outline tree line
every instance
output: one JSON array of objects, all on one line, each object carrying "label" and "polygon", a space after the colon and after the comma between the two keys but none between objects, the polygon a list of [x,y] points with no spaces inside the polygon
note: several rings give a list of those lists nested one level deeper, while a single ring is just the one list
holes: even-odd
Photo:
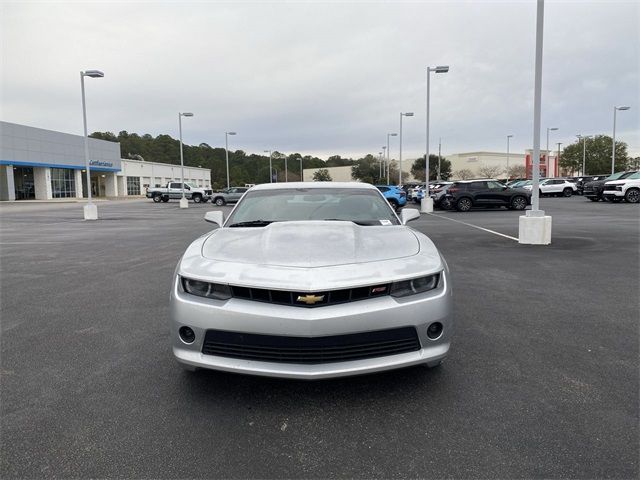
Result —
[{"label": "tree line", "polygon": [[[313,177],[304,180],[325,181],[332,179],[326,169],[330,167],[352,166],[352,179],[375,184],[387,184],[386,175],[379,156],[368,154],[361,158],[355,159],[332,155],[326,160],[313,156],[298,153],[286,154],[274,150],[272,154],[272,164],[276,181],[297,181],[301,179],[300,161],[302,158],[302,168],[321,168]],[[180,142],[169,135],[159,135],[155,137],[149,134],[142,135],[121,131],[116,135],[111,132],[93,132],[90,137],[120,143],[121,157],[127,159],[133,159],[180,165]],[[229,172],[231,185],[242,185],[246,183],[269,183],[269,155],[248,154],[242,150],[229,150]],[[189,166],[207,168],[211,170],[211,186],[216,189],[226,186],[226,171],[225,148],[213,147],[203,142],[196,146],[183,144],[184,165]],[[424,178],[424,157],[413,162],[411,172],[415,178]],[[397,184],[399,177],[398,162],[392,159],[389,166],[389,182]],[[441,161],[441,178],[446,179],[451,176],[451,163],[442,156]],[[437,178],[437,155],[430,155],[429,175],[432,180]]]}]

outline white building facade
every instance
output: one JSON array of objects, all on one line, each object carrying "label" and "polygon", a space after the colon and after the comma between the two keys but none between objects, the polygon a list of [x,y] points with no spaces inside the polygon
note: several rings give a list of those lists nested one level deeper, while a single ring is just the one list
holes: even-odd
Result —
[{"label": "white building facade", "polygon": [[[0,122],[0,200],[6,201],[23,200],[45,200],[69,198],[82,198],[87,196],[87,184],[84,151],[84,136],[75,135],[5,122]],[[135,160],[120,159],[120,143],[89,138],[90,180],[92,196],[112,198],[145,195],[147,187],[165,184],[171,180],[181,181],[180,166]],[[210,169],[184,167],[184,180],[198,186],[208,187],[210,183]]]}]

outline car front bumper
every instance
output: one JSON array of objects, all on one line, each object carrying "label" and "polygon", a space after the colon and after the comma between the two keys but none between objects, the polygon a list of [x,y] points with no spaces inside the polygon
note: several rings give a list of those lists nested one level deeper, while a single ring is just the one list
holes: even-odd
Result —
[{"label": "car front bumper", "polygon": [[617,191],[605,190],[607,191],[603,191],[602,196],[605,198],[623,198],[624,196],[624,192],[615,190]]},{"label": "car front bumper", "polygon": [[[421,364],[436,365],[446,356],[449,350],[453,328],[451,291],[448,273],[444,272],[441,277],[438,287],[430,292],[402,298],[387,296],[337,305],[308,308],[272,304],[234,298],[226,301],[212,300],[185,294],[176,275],[171,295],[171,342],[175,359],[186,366],[265,376],[304,379],[320,379],[370,373]],[[356,360],[325,363],[303,364],[259,361],[204,354],[202,352],[205,333],[211,330],[291,337],[319,337],[385,330],[409,326],[415,327],[420,344],[419,350],[399,354]],[[195,333],[195,341],[189,345],[183,342],[178,333],[181,326],[189,326]],[[440,322],[443,326],[442,334],[436,339],[428,338],[427,329],[432,322]]]}]

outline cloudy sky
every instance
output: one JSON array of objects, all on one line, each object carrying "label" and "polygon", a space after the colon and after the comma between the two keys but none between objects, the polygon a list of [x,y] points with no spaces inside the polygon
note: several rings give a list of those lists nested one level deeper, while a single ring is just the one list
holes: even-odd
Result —
[{"label": "cloudy sky", "polygon": [[[289,153],[354,156],[380,151],[388,132],[398,131],[400,112],[416,112],[404,122],[404,150],[409,158],[425,153],[426,65],[450,64],[449,74],[432,75],[431,152],[437,152],[438,137],[442,137],[443,154],[481,150],[506,151],[506,134],[513,134],[512,151],[521,152],[532,145],[535,1],[309,2],[304,1],[274,2],[14,2],[1,0],[1,120],[72,133],[82,133],[79,75],[80,69],[102,69],[106,77],[87,80],[89,130],[178,135],[177,111],[192,111],[196,116],[184,120],[184,141],[190,144],[224,145],[224,131],[238,131],[229,147],[258,153],[267,148]],[[630,105],[632,110],[618,113],[617,137],[628,143],[631,154],[640,155],[640,5],[639,1],[546,1],[545,20],[542,127],[553,126],[552,142],[572,143],[576,134],[612,133],[613,105]],[[392,138],[391,153],[397,155],[398,142]]]}]

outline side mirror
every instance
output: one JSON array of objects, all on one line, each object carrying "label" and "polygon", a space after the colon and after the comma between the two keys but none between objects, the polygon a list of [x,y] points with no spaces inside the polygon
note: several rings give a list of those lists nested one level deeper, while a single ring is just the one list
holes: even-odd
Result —
[{"label": "side mirror", "polygon": [[420,217],[420,212],[416,209],[410,208],[408,209],[403,209],[400,214],[400,219],[402,224],[405,225],[410,221],[414,220]]},{"label": "side mirror", "polygon": [[205,221],[216,224],[221,228],[224,222],[224,216],[223,212],[219,211],[210,211],[205,214]]}]

